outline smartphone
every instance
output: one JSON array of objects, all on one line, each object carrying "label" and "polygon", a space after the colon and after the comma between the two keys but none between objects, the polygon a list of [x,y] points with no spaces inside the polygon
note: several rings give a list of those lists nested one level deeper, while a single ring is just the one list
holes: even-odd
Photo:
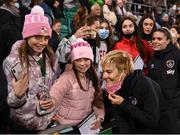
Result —
[{"label": "smartphone", "polygon": [[11,71],[10,69],[11,74],[16,81],[18,80],[20,75],[22,71],[22,68],[20,63],[16,63],[11,69]]},{"label": "smartphone", "polygon": [[87,34],[89,35],[89,38],[94,39],[96,38],[96,31],[92,30],[87,30]]}]

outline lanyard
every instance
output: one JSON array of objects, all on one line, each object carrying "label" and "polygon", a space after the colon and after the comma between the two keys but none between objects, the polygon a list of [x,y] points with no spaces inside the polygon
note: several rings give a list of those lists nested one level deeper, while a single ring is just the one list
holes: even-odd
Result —
[{"label": "lanyard", "polygon": [[44,58],[39,58],[39,60],[37,60],[31,55],[30,55],[33,59],[40,67],[42,77],[46,77],[45,76],[46,71],[45,73],[46,69],[46,65],[45,62],[46,64],[45,60],[45,56],[42,57]]}]

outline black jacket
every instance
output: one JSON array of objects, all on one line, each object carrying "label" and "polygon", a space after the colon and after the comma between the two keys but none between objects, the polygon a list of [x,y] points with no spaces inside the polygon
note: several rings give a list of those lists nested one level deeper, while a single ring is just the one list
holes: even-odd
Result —
[{"label": "black jacket", "polygon": [[53,30],[52,31],[52,35],[50,39],[49,40],[49,44],[52,48],[54,52],[56,52],[58,45],[60,41],[60,38],[58,34]]},{"label": "black jacket", "polygon": [[122,88],[116,93],[124,98],[124,100],[121,105],[112,105],[112,109],[114,113],[115,118],[117,121],[118,131],[115,133],[152,133],[156,132],[154,131],[158,123],[159,115],[159,98],[160,88],[158,84],[153,81],[149,78],[145,76],[141,70],[136,70],[125,78],[125,79],[122,86]]},{"label": "black jacket", "polygon": [[174,45],[169,44],[165,50],[157,52],[154,53],[154,55],[149,61],[147,65],[148,67],[148,76],[152,78],[154,80],[160,85],[162,92],[163,96],[165,99],[163,104],[167,104],[166,105],[162,112],[161,110],[159,125],[158,123],[158,129],[159,133],[180,133],[180,50]]},{"label": "black jacket", "polygon": [[1,65],[3,61],[7,56],[8,55],[9,55],[12,45],[18,40],[22,39],[22,33],[21,35],[22,27],[21,17],[16,16],[10,12],[4,9],[0,9],[0,49],[1,47],[0,52],[0,63]]},{"label": "black jacket", "polygon": [[8,92],[7,87],[7,82],[6,77],[2,69],[2,65],[0,63],[0,134],[2,133],[6,133],[6,127],[9,121],[9,105],[8,107],[7,102],[6,100]]},{"label": "black jacket", "polygon": [[180,50],[174,45],[168,45],[168,47],[164,50],[159,52],[155,52],[154,55],[149,61],[147,65],[148,69],[148,76],[158,83],[160,86],[162,90],[162,92],[166,99],[172,103],[173,107],[177,107],[180,108]]}]

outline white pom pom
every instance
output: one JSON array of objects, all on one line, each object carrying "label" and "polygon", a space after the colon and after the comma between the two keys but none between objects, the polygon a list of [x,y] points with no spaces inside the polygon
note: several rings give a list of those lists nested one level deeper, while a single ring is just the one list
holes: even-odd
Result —
[{"label": "white pom pom", "polygon": [[43,8],[37,5],[35,5],[31,10],[31,14],[35,14],[44,15],[44,11]]}]

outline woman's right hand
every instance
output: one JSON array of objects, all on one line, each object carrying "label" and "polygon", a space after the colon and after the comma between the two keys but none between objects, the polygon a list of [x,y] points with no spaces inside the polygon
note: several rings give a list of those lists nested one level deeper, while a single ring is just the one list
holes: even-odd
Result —
[{"label": "woman's right hand", "polygon": [[125,99],[121,96],[114,94],[110,94],[109,93],[108,98],[111,102],[113,104],[120,105],[124,100]]},{"label": "woman's right hand", "polygon": [[13,80],[12,84],[14,91],[15,95],[19,98],[22,98],[25,93],[28,89],[29,84],[28,86],[28,80],[27,73],[23,72],[20,74],[20,76],[19,80],[15,81],[14,77]]}]

